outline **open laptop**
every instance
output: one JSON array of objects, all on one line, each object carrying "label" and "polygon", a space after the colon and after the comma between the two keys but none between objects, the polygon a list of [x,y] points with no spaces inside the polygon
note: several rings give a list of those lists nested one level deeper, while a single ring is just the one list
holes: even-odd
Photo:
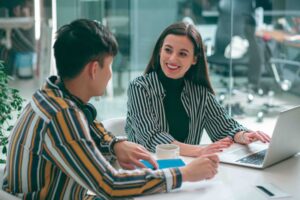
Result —
[{"label": "open laptop", "polygon": [[246,145],[234,144],[223,152],[219,154],[221,162],[250,167],[257,168],[265,168],[276,163],[277,163],[294,155],[300,151],[300,105],[291,109],[284,111],[280,113],[275,126],[271,140],[270,144],[264,144],[261,142],[256,142]]}]

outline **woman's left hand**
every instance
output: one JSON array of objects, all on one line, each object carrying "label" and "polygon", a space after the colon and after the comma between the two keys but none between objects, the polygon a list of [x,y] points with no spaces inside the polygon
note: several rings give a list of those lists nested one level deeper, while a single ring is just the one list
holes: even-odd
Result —
[{"label": "woman's left hand", "polygon": [[265,133],[261,131],[250,131],[244,132],[245,131],[237,133],[234,137],[234,141],[238,143],[244,144],[248,144],[259,140],[260,141],[264,143],[269,142],[270,142],[270,136]]}]

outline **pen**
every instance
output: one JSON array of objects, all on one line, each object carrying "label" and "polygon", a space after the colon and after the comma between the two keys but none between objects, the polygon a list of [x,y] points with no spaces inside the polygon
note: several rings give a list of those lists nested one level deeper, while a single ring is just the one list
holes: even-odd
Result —
[{"label": "pen", "polygon": [[264,187],[259,185],[256,186],[256,187],[265,193],[270,196],[274,196],[274,194]]}]

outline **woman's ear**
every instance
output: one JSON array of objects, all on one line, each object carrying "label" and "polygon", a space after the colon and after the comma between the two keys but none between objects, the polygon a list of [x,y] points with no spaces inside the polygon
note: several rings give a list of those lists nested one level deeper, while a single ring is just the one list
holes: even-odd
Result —
[{"label": "woman's ear", "polygon": [[198,60],[197,56],[194,56],[193,60],[192,65],[195,65],[197,62],[197,58]]}]

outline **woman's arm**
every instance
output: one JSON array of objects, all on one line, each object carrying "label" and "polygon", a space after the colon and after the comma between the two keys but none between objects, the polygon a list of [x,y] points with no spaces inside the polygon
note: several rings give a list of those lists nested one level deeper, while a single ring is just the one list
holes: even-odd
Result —
[{"label": "woman's arm", "polygon": [[187,144],[176,141],[172,142],[174,144],[178,145],[180,148],[180,155],[185,156],[193,157],[197,157],[205,155],[210,154],[221,152],[224,150],[222,149],[228,148],[233,142],[233,141],[230,137],[226,137],[226,138],[220,140],[214,143],[204,146],[195,145]]},{"label": "woman's arm", "polygon": [[206,129],[209,135],[213,141],[217,141],[227,136],[233,138],[235,142],[242,144],[248,144],[255,141],[259,140],[263,142],[270,142],[270,137],[266,134],[261,131],[252,131],[246,128],[241,125],[235,120],[230,116],[228,114],[225,110],[217,101],[213,95],[208,92],[207,104],[206,111],[207,120]]},{"label": "woman's arm", "polygon": [[261,131],[241,131],[237,133],[236,133],[234,137],[234,141],[237,143],[244,144],[248,144],[252,142],[258,141],[258,140],[264,143],[269,142],[270,142],[270,136],[265,133]]},{"label": "woman's arm", "polygon": [[208,134],[212,141],[217,141],[226,137],[229,137],[234,138],[235,134],[241,131],[247,131],[249,130],[240,124],[227,113],[223,106],[219,104],[214,95],[209,92],[208,91],[206,96],[205,117],[205,128]]}]

